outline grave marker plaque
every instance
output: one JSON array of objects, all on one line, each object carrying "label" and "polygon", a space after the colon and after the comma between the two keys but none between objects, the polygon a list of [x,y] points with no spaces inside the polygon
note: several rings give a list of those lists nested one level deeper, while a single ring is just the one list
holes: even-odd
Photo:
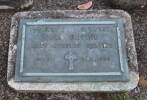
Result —
[{"label": "grave marker plaque", "polygon": [[41,82],[58,81],[128,81],[128,66],[125,45],[124,23],[121,18],[115,19],[100,19],[58,19],[24,19],[20,20],[19,26],[18,45],[17,43],[18,48],[16,64],[16,81],[30,81],[34,82],[37,81]]}]

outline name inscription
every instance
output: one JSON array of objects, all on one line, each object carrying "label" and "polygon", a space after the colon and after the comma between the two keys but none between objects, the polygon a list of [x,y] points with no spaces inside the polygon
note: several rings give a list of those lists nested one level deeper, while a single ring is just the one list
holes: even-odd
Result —
[{"label": "name inscription", "polygon": [[[84,35],[80,35],[70,34],[72,35],[68,35],[65,37],[62,35],[61,36],[55,35],[47,36],[50,38],[44,39],[40,42],[33,45],[32,44],[32,48],[45,48],[49,46],[50,46],[50,40],[51,41],[56,41],[58,42],[60,39],[60,41],[61,42],[52,44],[51,47],[54,48],[80,48],[82,44],[82,43],[79,42],[82,41],[90,41],[87,43],[83,45],[86,45],[86,48],[112,48],[112,43],[105,41],[104,41],[96,42],[96,43],[94,42],[101,39],[99,38],[98,34],[92,34]],[[70,40],[68,41],[72,41],[72,43],[67,43],[65,42],[65,43],[61,43],[62,40],[64,42],[65,39]],[[91,41],[93,42],[95,43],[91,43]]]}]

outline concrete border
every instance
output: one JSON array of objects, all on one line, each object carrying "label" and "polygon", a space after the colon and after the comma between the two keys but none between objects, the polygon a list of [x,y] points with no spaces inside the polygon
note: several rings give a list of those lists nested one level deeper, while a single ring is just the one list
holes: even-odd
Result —
[{"label": "concrete border", "polygon": [[[97,91],[101,92],[110,91],[108,92],[121,91],[129,91],[133,89],[137,86],[139,79],[138,68],[136,52],[133,32],[131,19],[130,15],[126,12],[121,10],[98,10],[84,11],[68,10],[70,11],[64,10],[57,10],[55,11],[39,11],[21,12],[17,13],[12,17],[9,46],[8,63],[7,75],[7,79],[9,86],[19,91],[41,92],[55,92],[63,91],[61,92],[70,91],[78,91],[97,92]],[[17,44],[18,27],[18,23],[20,18],[30,18],[28,19],[37,18],[103,18],[124,18],[125,23],[126,39],[127,50],[129,67],[130,77],[130,81],[128,82],[83,82],[65,83],[61,82],[55,83],[38,83],[20,82],[15,82],[14,78],[16,54],[17,50],[16,42]]]}]

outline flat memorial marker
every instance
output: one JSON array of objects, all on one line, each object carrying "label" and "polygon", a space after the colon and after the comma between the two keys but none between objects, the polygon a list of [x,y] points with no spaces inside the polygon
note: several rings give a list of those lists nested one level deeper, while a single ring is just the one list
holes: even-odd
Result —
[{"label": "flat memorial marker", "polygon": [[[12,22],[12,26],[16,26],[11,29],[10,44],[9,56],[8,63],[8,84],[14,88],[18,90],[58,91],[112,91],[127,90],[131,89],[135,87],[138,81],[138,76],[135,71],[137,68],[137,63],[136,54],[132,29],[130,18],[125,12],[117,10],[110,10],[111,14],[107,14],[107,10],[95,12],[91,11],[90,13],[77,11],[65,11],[65,13],[61,11],[57,12],[34,12],[30,13],[25,12],[21,14],[17,14],[13,17]],[[63,13],[69,17],[62,16],[56,17],[59,15]],[[95,17],[92,17],[92,14],[95,14]],[[110,86],[114,87],[110,90]],[[37,16],[39,13],[40,17]],[[104,87],[106,88],[99,88]]]},{"label": "flat memorial marker", "polygon": [[20,20],[19,27],[18,43],[17,46],[18,48],[16,64],[16,81],[38,81],[42,82],[51,81],[128,81],[128,66],[125,45],[125,37],[123,20],[121,18],[117,19],[104,19],[83,19],[79,20],[73,19],[42,19],[24,19]]}]

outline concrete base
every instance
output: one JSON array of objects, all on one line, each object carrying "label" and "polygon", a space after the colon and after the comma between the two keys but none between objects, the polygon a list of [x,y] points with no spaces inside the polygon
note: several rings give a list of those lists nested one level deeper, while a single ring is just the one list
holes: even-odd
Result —
[{"label": "concrete base", "polygon": [[[10,37],[9,51],[8,60],[8,69],[7,78],[9,86],[15,89],[16,90],[23,91],[42,92],[47,92],[52,91],[50,92],[57,91],[82,91],[93,92],[100,91],[98,92],[113,91],[111,92],[118,91],[129,91],[133,89],[137,86],[139,79],[137,60],[136,52],[135,48],[133,32],[131,18],[128,13],[125,12],[121,10],[109,10],[89,11],[62,11],[56,10],[58,11],[45,11],[47,12],[42,11],[38,11],[36,12],[32,11],[28,12],[24,12],[16,13],[12,18],[11,30]],[[125,23],[126,41],[128,58],[130,79],[128,82],[79,82],[65,83],[61,82],[53,83],[39,83],[21,82],[17,82],[14,80],[15,68],[16,57],[17,47],[17,43],[18,27],[19,19],[24,18],[30,19],[35,18],[103,18],[124,18]]]}]

